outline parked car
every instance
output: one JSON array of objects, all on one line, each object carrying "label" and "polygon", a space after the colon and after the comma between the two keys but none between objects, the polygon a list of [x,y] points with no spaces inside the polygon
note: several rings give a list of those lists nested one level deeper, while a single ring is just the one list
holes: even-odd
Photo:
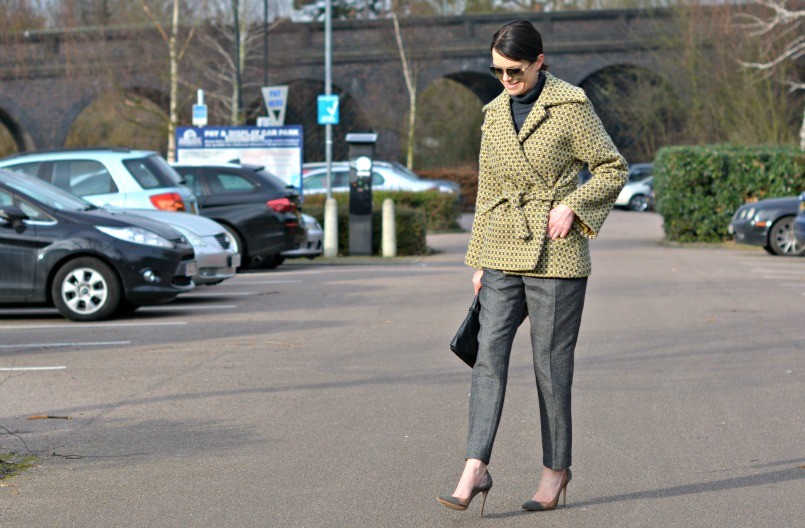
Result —
[{"label": "parked car", "polygon": [[306,235],[305,239],[298,248],[285,251],[280,254],[285,258],[295,258],[304,257],[310,259],[315,258],[323,253],[323,231],[322,227],[314,217],[303,213],[301,215],[305,228]]},{"label": "parked car", "polygon": [[[193,247],[198,266],[197,272],[193,278],[195,285],[207,285],[216,284],[234,276],[237,268],[240,264],[240,257],[234,250],[229,248],[232,239],[220,225],[211,220],[198,215],[186,213],[166,211],[155,209],[136,209],[114,208],[122,212],[131,212],[171,226],[185,236]],[[71,194],[74,187],[70,185],[70,180],[66,178],[61,178],[57,180],[61,189]],[[80,191],[80,185],[75,190]]]},{"label": "parked car", "polygon": [[190,189],[183,185],[180,177],[157,152],[118,148],[88,148],[84,149],[67,149],[18,153],[0,160],[0,167],[34,176],[101,207],[109,206],[122,208],[153,209],[198,213],[198,204]]},{"label": "parked car", "polygon": [[653,192],[653,176],[635,181],[629,181],[625,184],[615,202],[616,207],[628,208],[629,210],[641,212],[649,210],[650,204],[650,197]]},{"label": "parked car", "polygon": [[166,302],[195,287],[192,279],[197,267],[192,247],[179,232],[165,225],[139,216],[105,210],[34,178],[0,170],[0,260],[2,267],[0,274],[0,306],[53,305],[67,318],[77,321],[96,321],[130,311],[141,305]]},{"label": "parked car", "polygon": [[263,166],[228,163],[199,165],[175,164],[174,169],[179,173],[198,199],[200,214],[214,220],[223,226],[231,236],[235,248],[241,256],[242,267],[255,266],[274,268],[284,261],[283,252],[301,247],[306,236],[301,218],[298,192],[279,178],[264,170]]},{"label": "parked car", "polygon": [[785,256],[800,256],[805,254],[805,246],[797,241],[794,235],[794,221],[800,207],[800,199],[796,197],[784,197],[763,200],[753,203],[745,204],[737,209],[728,227],[728,231],[738,243],[762,246],[769,254]]},{"label": "parked car", "polygon": [[120,209],[124,212],[167,224],[181,233],[189,241],[193,248],[197,265],[197,271],[193,278],[193,282],[197,285],[215,285],[235,276],[237,269],[240,265],[240,256],[234,249],[234,241],[231,236],[220,224],[204,216],[185,213],[140,209]]},{"label": "parked car", "polygon": [[[372,189],[380,191],[412,191],[416,192],[437,190],[446,193],[455,194],[457,198],[461,196],[461,189],[458,183],[447,180],[432,180],[422,179],[402,164],[395,162],[373,160],[372,173]],[[326,192],[326,163],[303,163],[303,193],[308,194],[320,194]],[[332,192],[349,192],[349,162],[345,161],[332,162],[332,181],[331,188]]]},{"label": "parked car", "polygon": [[799,210],[794,222],[794,235],[797,243],[803,247],[805,247],[805,191],[799,196]]}]

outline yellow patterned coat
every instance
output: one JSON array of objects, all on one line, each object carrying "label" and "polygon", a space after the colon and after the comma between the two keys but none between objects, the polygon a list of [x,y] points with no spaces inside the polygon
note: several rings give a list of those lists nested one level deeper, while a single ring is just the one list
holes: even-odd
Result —
[{"label": "yellow patterned coat", "polygon": [[[627,178],[627,165],[603,127],[584,91],[545,72],[547,77],[543,90],[518,134],[515,130],[510,105],[510,97],[505,91],[485,107],[479,163],[479,182],[475,217],[465,262],[469,267],[497,269],[520,275],[561,278],[576,278],[589,276],[591,269],[588,240],[596,237]],[[548,239],[547,232],[549,211],[557,202],[569,206],[577,216],[572,228],[565,239]],[[577,189],[577,175],[586,161],[593,176],[587,183]]]}]

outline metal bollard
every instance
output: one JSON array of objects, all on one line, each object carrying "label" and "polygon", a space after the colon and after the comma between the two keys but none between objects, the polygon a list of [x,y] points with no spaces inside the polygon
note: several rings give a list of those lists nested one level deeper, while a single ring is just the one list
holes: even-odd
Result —
[{"label": "metal bollard", "polygon": [[397,253],[396,230],[395,209],[393,199],[388,198],[383,201],[382,212],[382,257],[396,257]]},{"label": "metal bollard", "polygon": [[324,240],[323,257],[338,257],[338,227],[337,200],[331,197],[326,200],[325,205]]}]

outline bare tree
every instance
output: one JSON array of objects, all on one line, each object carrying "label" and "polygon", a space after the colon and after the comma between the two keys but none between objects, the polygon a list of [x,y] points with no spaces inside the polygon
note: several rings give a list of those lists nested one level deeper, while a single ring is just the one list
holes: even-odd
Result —
[{"label": "bare tree", "polygon": [[168,161],[176,161],[176,145],[175,132],[178,125],[178,94],[179,76],[178,69],[179,63],[182,59],[195,32],[196,24],[192,24],[185,41],[180,50],[178,43],[179,37],[180,7],[180,0],[173,0],[171,26],[166,30],[161,20],[156,16],[146,0],[142,0],[142,8],[157,28],[164,41],[167,43],[169,52],[169,79],[170,89],[168,131],[168,142],[167,155]]},{"label": "bare tree", "polygon": [[[257,80],[249,82],[244,74],[250,55],[259,48],[259,44],[262,37],[262,25],[256,25],[252,21],[262,19],[262,2],[243,0],[219,0],[210,4],[209,22],[198,36],[204,50],[197,58],[206,78],[212,80],[211,86],[206,88],[207,97],[221,106],[231,125],[244,124],[246,117],[243,107],[243,90],[262,85]],[[282,20],[276,19],[269,28],[269,31]]]},{"label": "bare tree", "polygon": [[406,148],[406,164],[409,169],[413,169],[414,161],[415,129],[416,121],[416,110],[417,96],[416,77],[414,65],[408,60],[403,43],[398,18],[396,13],[391,13],[399,55],[403,69],[406,88],[409,96],[409,113],[407,137]]},{"label": "bare tree", "polygon": [[[746,29],[750,35],[760,38],[766,60],[750,62],[741,61],[742,66],[766,72],[780,71],[781,67],[805,57],[805,33],[803,29],[803,20],[805,20],[805,9],[795,9],[794,5],[801,8],[802,2],[789,0],[752,0],[753,4],[759,8],[758,12],[743,12],[737,16],[739,28]],[[794,79],[784,79],[784,83],[788,85],[791,91],[805,90],[805,81],[798,77]],[[803,116],[799,134],[799,148],[805,151],[805,107],[803,107]],[[802,71],[793,68],[795,75]],[[791,4],[790,9],[786,4]]]}]

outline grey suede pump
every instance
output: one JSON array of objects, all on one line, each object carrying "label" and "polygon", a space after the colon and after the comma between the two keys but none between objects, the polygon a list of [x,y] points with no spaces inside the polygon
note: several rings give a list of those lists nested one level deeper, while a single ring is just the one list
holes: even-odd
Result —
[{"label": "grey suede pump", "polygon": [[565,475],[561,486],[555,497],[551,502],[543,503],[533,500],[529,500],[522,504],[522,509],[530,511],[550,511],[556,509],[560,495],[564,492],[563,499],[563,507],[566,506],[566,492],[567,486],[572,478],[572,474],[570,468],[565,471]]},{"label": "grey suede pump", "polygon": [[481,517],[483,514],[486,497],[493,484],[491,475],[487,471],[485,483],[480,486],[473,489],[469,497],[464,501],[461,500],[451,495],[448,496],[444,495],[438,497],[437,502],[438,502],[448,508],[461,511],[465,511],[475,496],[479,493],[483,493],[483,498],[480,515]]}]

